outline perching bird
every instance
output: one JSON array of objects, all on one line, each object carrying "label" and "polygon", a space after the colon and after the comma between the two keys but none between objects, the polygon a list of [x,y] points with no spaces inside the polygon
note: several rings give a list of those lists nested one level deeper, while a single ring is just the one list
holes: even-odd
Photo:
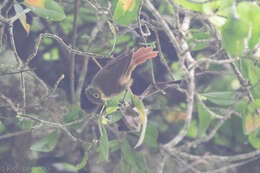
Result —
[{"label": "perching bird", "polygon": [[121,93],[122,91],[127,90],[131,87],[133,80],[131,77],[132,73],[137,66],[145,62],[149,59],[154,58],[158,55],[158,51],[153,51],[153,47],[141,47],[136,51],[131,54],[133,55],[125,55],[121,57],[116,58],[107,64],[101,69],[97,73],[92,80],[89,86],[86,88],[85,93],[89,100],[94,103],[99,104],[103,104],[105,100],[109,100]]}]

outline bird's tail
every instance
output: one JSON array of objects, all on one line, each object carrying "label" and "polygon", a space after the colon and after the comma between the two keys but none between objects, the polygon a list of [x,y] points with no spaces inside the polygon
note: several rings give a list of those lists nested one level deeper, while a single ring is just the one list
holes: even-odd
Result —
[{"label": "bird's tail", "polygon": [[158,55],[158,51],[153,51],[153,49],[150,45],[150,47],[142,47],[137,50],[138,51],[133,52],[132,57],[133,61],[136,66],[145,62],[146,60],[154,58]]}]

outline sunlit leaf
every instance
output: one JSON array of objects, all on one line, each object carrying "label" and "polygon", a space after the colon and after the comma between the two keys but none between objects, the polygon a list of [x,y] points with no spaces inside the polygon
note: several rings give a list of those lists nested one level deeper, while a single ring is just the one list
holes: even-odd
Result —
[{"label": "sunlit leaf", "polygon": [[238,55],[243,51],[245,47],[244,43],[244,39],[248,36],[249,28],[248,24],[243,20],[234,18],[231,18],[226,22],[222,28],[221,32],[222,36],[222,45],[232,56],[234,55]]},{"label": "sunlit leaf", "polygon": [[65,14],[63,8],[58,3],[53,0],[25,0],[23,4],[32,10],[35,14],[40,16],[41,17],[45,18],[49,20],[60,21],[64,19],[65,18]]},{"label": "sunlit leaf", "polygon": [[259,115],[249,114],[247,116],[246,114],[243,118],[243,125],[244,133],[247,134],[248,134],[256,130],[257,129],[259,129],[260,125],[260,117]]},{"label": "sunlit leaf", "polygon": [[249,48],[253,49],[258,42],[259,44],[260,38],[260,19],[259,21],[260,8],[259,6],[251,2],[242,2],[238,4],[237,9],[238,14],[240,18],[241,18],[248,23],[246,24],[253,28],[252,29],[251,37],[250,37],[248,45],[249,45]]},{"label": "sunlit leaf", "polygon": [[44,7],[45,1],[46,0],[24,0],[24,3],[34,7]]},{"label": "sunlit leaf", "polygon": [[[202,11],[203,7],[203,4],[194,3],[187,0],[175,0],[175,2],[187,9],[195,11]],[[198,0],[199,3],[200,0]]]},{"label": "sunlit leaf", "polygon": [[137,19],[138,11],[141,0],[118,0],[114,13],[114,17],[117,23],[123,25],[127,25],[131,23],[135,20]]},{"label": "sunlit leaf", "polygon": [[31,169],[31,173],[46,173],[45,168],[43,167],[32,167]]},{"label": "sunlit leaf", "polygon": [[198,135],[198,129],[197,122],[194,120],[192,120],[189,128],[186,136],[193,138],[196,138]]}]

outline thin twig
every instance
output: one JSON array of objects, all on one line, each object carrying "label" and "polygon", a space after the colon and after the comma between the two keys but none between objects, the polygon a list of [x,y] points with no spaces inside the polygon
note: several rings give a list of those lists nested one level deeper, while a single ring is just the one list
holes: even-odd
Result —
[{"label": "thin twig", "polygon": [[9,98],[4,95],[5,94],[0,93],[0,98],[4,100],[5,102],[9,104],[9,105],[12,109],[14,111],[18,114],[20,113],[20,110],[16,103],[15,103]]},{"label": "thin twig", "polygon": [[[70,95],[71,103],[74,104],[75,104],[76,99],[79,100],[77,99],[79,98],[75,98],[75,54],[72,54],[71,52],[70,67]],[[79,0],[75,0],[74,2],[73,19],[72,37],[72,49],[74,49],[76,45],[77,33],[77,22],[79,7]]]},{"label": "thin twig", "polygon": [[231,66],[236,76],[239,81],[241,86],[246,89],[248,97],[250,102],[253,102],[254,100],[254,98],[250,90],[250,87],[248,87],[249,85],[248,81],[246,81],[243,77],[243,76],[233,61],[232,63],[230,63]]}]

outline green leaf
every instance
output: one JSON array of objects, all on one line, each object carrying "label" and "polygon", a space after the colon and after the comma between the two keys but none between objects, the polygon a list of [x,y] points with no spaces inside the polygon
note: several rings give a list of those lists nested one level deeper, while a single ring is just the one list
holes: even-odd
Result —
[{"label": "green leaf", "polygon": [[248,64],[248,76],[252,85],[256,85],[260,80],[260,75],[259,77],[260,71],[259,67],[257,67],[251,62],[252,63]]},{"label": "green leaf", "polygon": [[118,110],[118,106],[109,106],[111,107],[107,107],[106,110],[106,114],[111,114],[116,111]]},{"label": "green leaf", "polygon": [[135,158],[137,166],[136,170],[134,171],[137,173],[147,173],[148,171],[147,172],[147,167],[144,157],[141,153],[137,152],[133,152],[135,153]]},{"label": "green leaf", "polygon": [[63,9],[58,3],[52,0],[25,0],[23,4],[29,8],[37,15],[44,18],[49,19],[47,20],[59,21],[63,20],[66,17]]},{"label": "green leaf", "polygon": [[76,173],[78,171],[76,167],[74,165],[64,162],[60,162],[62,163],[56,163],[52,164],[54,168],[55,168],[61,172],[75,172]]},{"label": "green leaf", "polygon": [[64,122],[68,123],[79,119],[83,117],[84,116],[84,112],[82,110],[79,106],[73,106],[71,109],[71,111],[67,113],[64,117]]},{"label": "green leaf", "polygon": [[[175,0],[175,2],[187,9],[195,11],[202,11],[203,7],[203,4],[193,3],[187,0]],[[199,3],[200,0],[198,0]]]},{"label": "green leaf", "polygon": [[159,134],[157,129],[156,126],[152,125],[153,124],[148,124],[146,131],[145,137],[144,140],[145,144],[146,144],[151,147],[153,148],[157,148],[158,147],[158,143],[157,142],[158,136]]},{"label": "green leaf", "polygon": [[120,162],[120,172],[123,173],[131,173],[131,165],[127,162],[125,160],[121,159]]},{"label": "green leaf", "polygon": [[109,143],[109,148],[111,152],[113,152],[119,149],[120,147],[120,142],[117,140],[110,140]]},{"label": "green leaf", "polygon": [[87,163],[88,157],[88,151],[85,151],[84,156],[82,159],[82,161],[78,164],[76,166],[77,170],[79,170],[85,167]]},{"label": "green leaf", "polygon": [[136,165],[136,163],[133,151],[131,149],[130,145],[129,145],[127,140],[125,139],[124,139],[121,144],[121,155],[122,157],[125,162],[133,167],[137,166]]},{"label": "green leaf", "polygon": [[[197,41],[207,39],[209,38],[209,33],[207,32],[201,31],[201,29],[193,29],[191,30],[192,36],[192,37],[189,41],[190,44],[191,42],[193,46],[194,44],[193,45],[194,41],[195,40],[199,40]],[[194,45],[192,49],[194,51],[203,49],[207,47],[208,47],[208,42],[198,42],[195,44],[195,48]]]},{"label": "green leaf", "polygon": [[99,151],[99,160],[102,161],[108,161],[109,159],[109,142],[106,129],[104,126],[101,126],[102,133],[101,134],[99,145],[98,149]]},{"label": "green leaf", "polygon": [[258,42],[259,44],[260,38],[260,19],[259,21],[260,8],[259,6],[251,2],[242,2],[238,4],[237,10],[239,17],[247,22],[247,26],[248,25],[252,27],[252,30],[251,37],[250,37],[248,45],[249,45],[249,48],[253,49]]},{"label": "green leaf", "polygon": [[198,135],[198,129],[197,122],[194,120],[192,120],[189,128],[186,136],[193,138],[196,138]]},{"label": "green leaf", "polygon": [[130,24],[137,19],[138,11],[141,0],[118,0],[114,13],[114,18],[117,23],[121,25],[128,25]]},{"label": "green leaf", "polygon": [[43,167],[32,167],[31,169],[31,173],[46,173],[45,168]]},{"label": "green leaf", "polygon": [[230,139],[226,136],[225,135],[221,135],[218,133],[216,133],[215,137],[214,135],[214,140],[216,144],[223,146],[230,147],[231,145]]},{"label": "green leaf", "polygon": [[212,118],[212,117],[208,111],[207,112],[201,104],[198,104],[198,113],[199,121],[198,130],[199,130],[198,134],[200,137],[204,137],[206,134],[206,132],[211,122]]},{"label": "green leaf", "polygon": [[0,119],[0,134],[4,132],[6,128],[5,127],[5,126]]},{"label": "green leaf", "polygon": [[254,101],[249,104],[247,104],[247,110],[246,108],[247,112],[247,113],[254,114],[256,114],[256,111],[260,109],[260,99],[255,99]]},{"label": "green leaf", "polygon": [[[121,103],[120,102],[123,98],[125,94],[125,91],[122,92],[117,96],[110,100],[106,101],[106,109],[107,109],[109,110],[106,112],[111,113],[114,111],[116,111],[116,109],[114,109],[119,107],[117,106]],[[131,93],[129,92],[128,91],[125,97],[125,101],[130,101],[131,97]]]},{"label": "green leaf", "polygon": [[24,130],[28,130],[32,128],[34,125],[34,120],[27,118],[21,118],[23,119],[18,119],[17,126],[18,124],[18,127]]},{"label": "green leaf", "polygon": [[227,21],[224,25],[221,30],[222,38],[222,45],[232,56],[234,55],[238,55],[242,52],[243,52],[245,47],[244,44],[244,39],[248,36],[249,28],[248,24],[243,20],[234,18],[232,18],[228,20]]},{"label": "green leaf", "polygon": [[244,116],[243,117],[243,124],[244,134],[246,134],[246,135],[251,133],[255,131],[260,128],[260,116],[258,115],[252,114],[250,113]]},{"label": "green leaf", "polygon": [[252,133],[248,136],[248,140],[251,145],[256,149],[259,150],[260,148],[260,141],[259,132],[257,133]]},{"label": "green leaf", "polygon": [[31,146],[31,150],[35,151],[44,152],[48,152],[52,151],[55,147],[57,143],[58,139],[59,136],[57,131],[53,131],[53,132],[49,134],[45,137],[41,139],[36,142]]},{"label": "green leaf", "polygon": [[122,111],[115,111],[117,112],[113,112],[113,113],[106,116],[106,117],[109,121],[110,124],[114,123],[120,120],[123,116],[121,112]]},{"label": "green leaf", "polygon": [[46,61],[58,61],[59,59],[59,53],[58,48],[54,48],[49,51],[43,54],[43,59]]},{"label": "green leaf", "polygon": [[[69,123],[80,119],[84,116],[84,112],[82,110],[79,106],[72,106],[71,109],[71,111],[67,113],[64,117],[64,121],[65,123]],[[71,126],[72,127],[75,129],[79,128],[79,126],[83,123],[78,123]]]},{"label": "green leaf", "polygon": [[146,114],[145,107],[141,99],[139,99],[139,97],[134,95],[133,93],[132,96],[132,100],[134,104],[138,111],[140,118],[142,122],[143,125],[145,117],[146,116],[147,116]]},{"label": "green leaf", "polygon": [[227,106],[233,104],[236,99],[235,100],[236,95],[235,92],[229,91],[224,91],[222,92],[215,92],[201,93],[200,95],[206,98],[211,102],[215,104],[220,105]]}]

